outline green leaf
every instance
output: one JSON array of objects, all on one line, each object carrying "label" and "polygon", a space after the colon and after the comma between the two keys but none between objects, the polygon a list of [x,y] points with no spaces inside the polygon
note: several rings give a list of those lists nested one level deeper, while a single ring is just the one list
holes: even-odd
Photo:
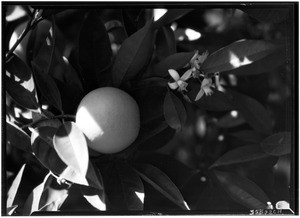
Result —
[{"label": "green leaf", "polygon": [[99,170],[93,166],[92,162],[90,160],[89,162],[88,169],[86,177],[89,184],[91,186],[99,190],[103,190],[104,189],[103,185],[103,181],[102,176]]},{"label": "green leaf", "polygon": [[13,215],[15,211],[18,207],[18,205],[12,205],[14,206],[7,207],[6,211],[6,215],[10,215],[9,216]]},{"label": "green leaf", "polygon": [[39,106],[37,98],[35,86],[32,73],[29,67],[19,58],[14,54],[13,57],[6,63],[5,88],[8,93],[14,100],[17,103],[23,107],[32,110],[38,110]]},{"label": "green leaf", "polygon": [[250,209],[267,209],[268,204],[266,203],[271,201],[269,199],[262,189],[253,182],[234,173],[214,170],[214,173],[217,179],[220,184],[230,197],[238,203],[241,204]]},{"label": "green leaf", "polygon": [[152,74],[151,75],[151,76],[156,77],[165,77],[170,76],[168,72],[169,69],[172,69],[177,70],[182,68],[189,63],[189,62],[192,58],[194,54],[194,52],[179,52],[181,53],[176,53],[169,56],[164,59],[158,63],[159,64],[154,65]]},{"label": "green leaf", "polygon": [[189,210],[189,208],[184,200],[182,195],[176,186],[170,179],[167,175],[157,168],[149,164],[136,164],[135,166],[141,178],[152,186],[158,191],[174,203],[180,207],[184,210]]},{"label": "green leaf", "polygon": [[175,53],[176,53],[176,45],[174,32],[171,28],[171,27],[164,26],[158,30],[156,38],[156,53],[159,60],[161,60]]},{"label": "green leaf", "polygon": [[187,14],[193,10],[194,9],[169,9],[163,16],[154,23],[154,27],[157,28],[159,28],[163,26],[171,23],[176,20],[177,20]]},{"label": "green leaf", "polygon": [[233,116],[232,112],[231,112],[229,113],[228,113],[222,117],[217,121],[216,125],[222,128],[230,128],[238,126],[244,124],[245,122],[244,118],[238,112],[236,116]]},{"label": "green leaf", "polygon": [[54,144],[54,147],[57,152],[59,156],[67,165],[71,167],[80,174],[84,176],[86,175],[88,169],[89,157],[86,139],[84,135],[74,122],[65,122],[57,131],[54,136],[53,140]]},{"label": "green leaf", "polygon": [[7,145],[11,145],[17,148],[31,153],[32,151],[30,143],[30,138],[27,133],[26,133],[20,128],[16,125],[12,123],[7,121],[6,124],[6,139]]},{"label": "green leaf", "polygon": [[228,90],[232,97],[238,111],[240,111],[245,120],[248,122],[251,127],[260,132],[266,134],[270,134],[272,131],[272,121],[268,112],[258,101],[252,98],[242,94],[235,92],[231,90]]},{"label": "green leaf", "polygon": [[38,127],[32,132],[31,139],[32,150],[39,161],[48,169],[52,172],[59,175],[64,171],[67,166],[66,165],[61,159],[58,155],[54,148],[53,142],[53,138],[57,130],[57,128],[51,127]]},{"label": "green leaf", "polygon": [[234,164],[238,164],[242,163],[256,160],[268,157],[270,155],[268,155],[264,152],[263,151],[260,146],[256,145],[246,145],[248,146],[244,146],[236,148],[227,152],[212,164],[210,167],[211,168],[229,165]]},{"label": "green leaf", "polygon": [[267,56],[248,65],[246,65],[227,71],[222,72],[222,74],[231,74],[243,76],[250,75],[255,75],[263,73],[267,73],[272,71],[286,62],[287,58],[284,49],[281,49],[276,52],[272,53],[271,54]]},{"label": "green leaf", "polygon": [[158,168],[166,174],[176,186],[180,189],[196,174],[198,173],[198,170],[193,169],[187,166],[170,155],[161,154],[157,152],[153,152],[149,153],[149,151],[147,154],[143,154],[139,156],[136,160],[137,163],[145,163],[150,164]]},{"label": "green leaf", "polygon": [[265,153],[275,156],[279,156],[289,154],[291,151],[291,133],[289,132],[281,132],[274,134],[266,138],[261,142],[261,146]]},{"label": "green leaf", "polygon": [[58,211],[61,206],[67,197],[68,195],[68,190],[65,189],[58,186],[54,177],[49,173],[45,178],[43,182],[34,189],[33,190],[27,199],[24,207],[23,214],[24,215],[30,215],[34,212],[39,211]]},{"label": "green leaf", "polygon": [[187,119],[187,114],[184,106],[180,99],[174,94],[170,91],[168,91],[165,97],[164,104],[164,116],[169,126],[175,129],[180,130],[181,130]]},{"label": "green leaf", "polygon": [[133,168],[128,164],[124,162],[116,162],[108,167],[106,170],[104,179],[105,185],[105,189],[107,200],[109,204],[110,209],[115,210],[143,210],[144,196],[144,187],[142,182],[139,176]]},{"label": "green leaf", "polygon": [[101,199],[100,195],[95,194],[91,195],[90,195],[83,193],[83,197],[94,207],[101,211],[106,211],[106,206],[105,202]]},{"label": "green leaf", "polygon": [[242,11],[246,13],[250,16],[258,20],[258,21],[265,22],[276,23],[280,23],[286,20],[289,16],[289,9],[288,7],[268,8],[270,7],[264,8],[254,8],[249,7],[245,8],[241,8]]},{"label": "green leaf", "polygon": [[14,180],[11,186],[8,191],[7,198],[6,206],[8,207],[12,207],[14,204],[15,199],[21,182],[23,174],[25,167],[26,164],[23,164],[17,175]]},{"label": "green leaf", "polygon": [[111,64],[112,60],[112,53],[110,41],[105,27],[99,16],[96,13],[90,12],[84,22],[79,35],[79,62],[82,69],[83,75],[87,86],[91,88],[93,87],[97,88],[102,85],[107,85],[109,78],[107,74],[103,71],[108,68]]},{"label": "green leaf", "polygon": [[187,95],[199,108],[211,111],[226,111],[235,109],[235,107],[231,99],[231,96],[226,93],[221,92],[214,88],[210,88],[213,90],[213,94],[209,96],[203,95],[198,101],[194,101],[199,91],[200,91],[201,85],[199,82],[190,82],[188,86],[188,90],[189,88],[190,90]]},{"label": "green leaf", "polygon": [[261,140],[261,136],[258,132],[250,130],[243,130],[239,131],[231,133],[229,134],[243,141],[250,143],[259,143]]},{"label": "green leaf", "polygon": [[35,76],[38,87],[42,94],[47,100],[50,105],[52,105],[58,109],[58,110],[62,111],[62,107],[61,96],[56,84],[52,77],[45,72],[44,69],[45,68],[42,68],[34,62],[32,62],[33,71]]},{"label": "green leaf", "polygon": [[49,186],[52,181],[53,178],[50,173],[48,174],[47,174],[42,183],[35,188],[33,190],[26,200],[23,210],[23,215],[31,215],[32,212],[37,211],[40,209],[40,200],[42,196],[44,190]]},{"label": "green leaf", "polygon": [[128,38],[123,42],[119,51],[116,57],[115,62],[113,66],[112,73],[114,85],[118,87],[124,81],[128,81],[139,73],[145,66],[150,60],[152,56],[153,42],[154,36],[153,25],[153,21],[151,20],[146,23],[146,25]]},{"label": "green leaf", "polygon": [[206,59],[200,69],[207,74],[226,71],[238,68],[252,63],[263,58],[272,53],[277,52],[278,47],[272,43],[267,41],[259,40],[240,40],[235,42],[216,51],[209,56]]}]

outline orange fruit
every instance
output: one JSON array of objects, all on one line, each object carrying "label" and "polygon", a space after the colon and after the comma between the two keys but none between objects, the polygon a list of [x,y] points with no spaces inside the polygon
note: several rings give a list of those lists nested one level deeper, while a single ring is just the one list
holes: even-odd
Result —
[{"label": "orange fruit", "polygon": [[103,87],[92,91],[85,96],[81,101],[78,107],[76,115],[76,123],[78,126],[88,139],[88,146],[93,150],[102,153],[115,153],[123,150],[129,146],[133,142],[134,142],[138,135],[140,126],[140,115],[138,106],[135,100],[127,93],[119,89],[111,87]]}]

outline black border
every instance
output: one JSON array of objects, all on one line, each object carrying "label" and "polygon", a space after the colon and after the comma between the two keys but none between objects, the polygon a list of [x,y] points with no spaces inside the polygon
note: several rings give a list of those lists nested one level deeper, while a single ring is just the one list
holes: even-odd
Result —
[{"label": "black border", "polygon": [[[290,49],[291,65],[293,73],[292,87],[296,91],[292,94],[293,106],[293,117],[296,123],[292,123],[292,139],[293,143],[291,155],[291,189],[290,194],[291,200],[290,205],[295,215],[299,215],[299,143],[299,84],[299,29],[299,4],[297,1],[275,2],[269,2],[265,1],[257,2],[227,2],[223,1],[213,2],[206,1],[200,2],[191,2],[187,1],[181,2],[171,2],[147,1],[143,2],[127,1],[116,1],[106,2],[84,1],[79,2],[59,1],[44,1],[40,2],[20,1],[1,1],[2,15],[2,48],[5,48],[4,36],[5,28],[3,24],[5,19],[5,10],[3,6],[12,5],[30,5],[56,9],[61,8],[75,9],[79,8],[90,9],[97,7],[114,8],[135,8],[139,7],[148,8],[179,8],[193,8],[202,6],[208,8],[245,8],[262,8],[266,7],[271,8],[289,8],[291,13],[290,16],[294,17],[294,23],[290,26],[293,32],[291,40]],[[250,210],[242,211],[199,211],[195,210],[191,211],[181,211],[173,210],[171,211],[139,211],[141,212],[129,211],[89,212],[43,212],[42,214],[36,213],[32,215],[44,215],[48,216],[63,215],[74,215],[78,216],[89,215],[103,215],[107,216],[122,215],[226,215],[244,215],[249,214]],[[6,142],[5,126],[5,91],[2,87],[1,93],[2,112],[1,123],[2,130],[1,135],[2,143],[1,150],[2,162],[1,160],[2,169],[5,169],[6,161],[6,148],[2,145]],[[7,193],[6,177],[5,172],[1,171],[2,186],[1,189],[2,193]],[[6,195],[2,195],[1,215],[6,215]],[[2,50],[2,75],[4,75],[5,67],[5,52]],[[288,210],[284,210],[282,214],[294,214]],[[5,83],[2,78],[1,85],[5,88]]]}]

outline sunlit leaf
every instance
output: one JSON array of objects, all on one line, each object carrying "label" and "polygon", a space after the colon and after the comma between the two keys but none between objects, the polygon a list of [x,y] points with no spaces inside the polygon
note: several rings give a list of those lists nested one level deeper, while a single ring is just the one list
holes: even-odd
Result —
[{"label": "sunlit leaf", "polygon": [[135,166],[141,178],[152,186],[167,198],[180,207],[184,210],[189,210],[188,206],[184,200],[182,195],[178,189],[175,185],[170,179],[167,175],[157,168],[149,164],[137,164]]},{"label": "sunlit leaf", "polygon": [[230,197],[238,203],[243,205],[250,209],[267,209],[268,204],[266,203],[271,201],[269,199],[262,189],[253,182],[234,173],[218,171],[214,170],[214,173],[218,180],[220,184]]},{"label": "sunlit leaf", "polygon": [[248,146],[244,146],[236,148],[227,152],[223,155],[217,160],[216,160],[210,168],[224,166],[234,164],[238,164],[242,163],[256,160],[264,158],[270,156],[263,152],[263,151],[260,146],[256,145],[246,145]]},{"label": "sunlit leaf", "polygon": [[152,27],[153,23],[152,19],[146,23],[146,25],[128,38],[122,43],[120,50],[119,50],[114,63],[112,71],[113,81],[115,86],[119,86],[122,82],[130,79],[137,75],[145,66],[149,62],[152,55],[154,31]]},{"label": "sunlit leaf", "polygon": [[266,138],[261,142],[261,146],[265,153],[276,156],[280,156],[282,155],[289,154],[291,151],[291,142],[292,144],[291,133],[289,132],[281,132],[272,135]]},{"label": "sunlit leaf", "polygon": [[46,187],[48,187],[52,181],[53,178],[50,173],[48,174],[47,174],[42,183],[35,188],[33,190],[27,199],[25,203],[23,211],[23,215],[31,215],[32,212],[37,211],[39,210],[40,200],[42,196],[42,194]]},{"label": "sunlit leaf", "polygon": [[6,141],[8,145],[11,145],[19,149],[21,149],[28,152],[32,152],[32,150],[30,144],[30,138],[27,133],[23,131],[23,130],[16,125],[10,122],[6,122]]},{"label": "sunlit leaf", "polygon": [[109,205],[110,209],[117,210],[143,210],[144,196],[144,187],[142,182],[139,176],[133,168],[128,164],[124,162],[118,162],[109,166],[106,171],[104,179],[105,185],[105,191]]},{"label": "sunlit leaf", "polygon": [[183,125],[184,125],[187,118],[187,114],[184,106],[180,99],[174,94],[170,91],[168,91],[165,97],[164,104],[164,116],[169,126],[173,128],[178,130],[182,129]]},{"label": "sunlit leaf", "polygon": [[176,53],[169,56],[164,59],[158,63],[159,64],[154,65],[152,74],[150,75],[153,76],[164,77],[169,76],[168,70],[171,69],[177,70],[182,68],[189,63],[189,62],[192,58],[194,54],[194,52],[179,52],[181,53]]},{"label": "sunlit leaf", "polygon": [[108,81],[109,77],[107,75],[103,75],[102,71],[108,68],[111,63],[112,59],[112,53],[111,46],[107,31],[104,25],[99,16],[96,13],[90,12],[86,18],[80,31],[79,40],[79,62],[83,72],[82,76],[83,76],[87,87],[92,88],[96,88],[102,85],[106,85]]},{"label": "sunlit leaf", "polygon": [[157,28],[159,28],[167,24],[169,24],[174,21],[177,20],[187,14],[193,10],[194,9],[173,9],[169,10],[158,20],[154,23],[154,27]]},{"label": "sunlit leaf", "polygon": [[59,175],[64,171],[67,166],[66,165],[61,159],[58,155],[54,148],[53,142],[53,138],[57,130],[57,128],[51,127],[38,127],[32,132],[31,139],[32,150],[39,161],[48,169],[54,173],[58,174]]},{"label": "sunlit leaf", "polygon": [[234,100],[237,110],[241,113],[244,118],[249,124],[251,127],[260,132],[266,134],[270,134],[272,131],[272,122],[269,114],[267,110],[256,100],[252,98],[242,94],[229,90]]},{"label": "sunlit leaf", "polygon": [[7,207],[6,212],[6,214],[10,216],[14,214],[15,211],[18,207],[18,205],[12,205],[14,206]]},{"label": "sunlit leaf", "polygon": [[102,201],[104,200],[101,200],[100,196],[95,194],[96,195],[88,195],[84,194],[83,197],[94,207],[101,211],[106,211],[106,204]]},{"label": "sunlit leaf", "polygon": [[35,86],[32,73],[29,67],[19,58],[14,54],[13,57],[6,63],[5,88],[8,93],[17,103],[25,108],[33,110],[38,110],[39,106],[36,94]]},{"label": "sunlit leaf", "polygon": [[76,171],[85,176],[87,172],[88,168],[89,159],[88,152],[87,143],[84,135],[74,122],[65,122],[57,131],[53,139],[54,147],[57,152],[59,156],[67,165],[72,167]]},{"label": "sunlit leaf", "polygon": [[8,190],[6,206],[7,206],[8,209],[8,207],[12,207],[14,203],[15,198],[19,188],[20,183],[22,179],[23,174],[25,167],[25,163],[21,168],[14,180],[9,190]]},{"label": "sunlit leaf", "polygon": [[210,73],[221,72],[226,71],[244,66],[261,59],[272,53],[277,52],[278,47],[272,43],[267,41],[259,40],[239,40],[214,52],[206,59],[201,67],[202,71],[209,74]]},{"label": "sunlit leaf", "polygon": [[175,53],[176,53],[176,45],[174,31],[169,27],[165,26],[158,30],[158,32],[156,38],[156,53],[158,57],[159,60],[161,60]]},{"label": "sunlit leaf", "polygon": [[222,74],[231,74],[244,76],[247,75],[256,75],[258,74],[271,72],[277,68],[285,63],[287,59],[284,49],[282,49],[267,56],[261,59],[256,61],[251,64],[242,66],[231,70],[222,72]]},{"label": "sunlit leaf", "polygon": [[47,100],[49,104],[54,106],[55,107],[59,110],[62,111],[62,107],[61,96],[59,91],[55,82],[51,76],[47,74],[44,68],[42,68],[34,62],[32,62],[33,71],[36,79],[37,84],[39,88],[39,89],[43,95]]}]

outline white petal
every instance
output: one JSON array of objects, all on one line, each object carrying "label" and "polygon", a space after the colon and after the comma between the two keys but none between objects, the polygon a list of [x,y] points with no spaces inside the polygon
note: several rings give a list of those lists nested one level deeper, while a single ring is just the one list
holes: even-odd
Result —
[{"label": "white petal", "polygon": [[180,86],[176,83],[178,82],[171,82],[173,83],[168,82],[169,87],[174,90],[178,88]]},{"label": "white petal", "polygon": [[213,90],[210,89],[210,87],[206,86],[204,88],[203,86],[203,91],[204,91],[206,95],[212,95],[213,94]]},{"label": "white petal", "polygon": [[204,93],[203,89],[200,89],[200,90],[197,95],[195,99],[195,101],[197,101],[202,97]]},{"label": "white petal", "polygon": [[180,77],[177,71],[173,69],[169,69],[168,71],[172,78],[176,81],[177,81],[181,78]]},{"label": "white petal", "polygon": [[190,78],[193,71],[193,69],[190,69],[188,70],[182,75],[181,80],[185,81],[189,79]]}]

